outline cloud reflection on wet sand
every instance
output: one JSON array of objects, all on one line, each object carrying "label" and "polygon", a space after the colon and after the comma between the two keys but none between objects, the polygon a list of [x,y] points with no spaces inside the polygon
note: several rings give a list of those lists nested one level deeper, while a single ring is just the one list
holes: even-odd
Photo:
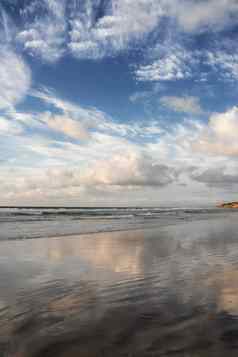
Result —
[{"label": "cloud reflection on wet sand", "polygon": [[233,220],[225,222],[221,221],[191,222],[161,229],[131,232],[105,233],[87,236],[8,242],[1,242],[0,261],[0,319],[2,327],[0,333],[0,350],[4,356],[16,357],[47,356],[200,356],[237,356],[238,348],[238,307],[237,258],[238,254],[237,223]]}]

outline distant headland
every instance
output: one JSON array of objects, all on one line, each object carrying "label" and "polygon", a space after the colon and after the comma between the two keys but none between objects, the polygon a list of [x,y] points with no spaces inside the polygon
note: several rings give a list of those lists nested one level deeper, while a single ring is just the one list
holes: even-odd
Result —
[{"label": "distant headland", "polygon": [[238,209],[238,202],[230,202],[226,203],[223,203],[218,205],[217,207],[224,208],[234,208]]}]

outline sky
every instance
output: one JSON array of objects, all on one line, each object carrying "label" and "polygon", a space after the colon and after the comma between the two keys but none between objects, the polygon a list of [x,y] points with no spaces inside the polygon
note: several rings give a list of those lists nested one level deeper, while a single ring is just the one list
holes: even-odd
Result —
[{"label": "sky", "polygon": [[203,205],[238,199],[238,48],[237,44],[238,26],[238,0],[13,0],[0,0],[0,205],[52,205],[91,206],[140,205],[149,206],[172,205]]}]

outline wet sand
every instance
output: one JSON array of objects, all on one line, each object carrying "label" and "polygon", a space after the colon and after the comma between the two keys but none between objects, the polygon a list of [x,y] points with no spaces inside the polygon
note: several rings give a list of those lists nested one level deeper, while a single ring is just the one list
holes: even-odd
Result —
[{"label": "wet sand", "polygon": [[215,219],[182,223],[163,228],[67,237],[0,242],[0,356],[22,357],[59,356],[71,357],[118,356],[166,356],[183,357],[238,356],[238,220],[233,214],[229,219]]}]

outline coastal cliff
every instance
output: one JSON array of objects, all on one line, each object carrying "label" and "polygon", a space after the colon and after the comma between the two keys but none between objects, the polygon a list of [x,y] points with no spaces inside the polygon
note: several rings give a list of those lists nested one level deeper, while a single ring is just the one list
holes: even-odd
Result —
[{"label": "coastal cliff", "polygon": [[218,207],[223,208],[234,208],[238,209],[238,202],[231,202],[227,203],[223,203],[218,205]]}]

